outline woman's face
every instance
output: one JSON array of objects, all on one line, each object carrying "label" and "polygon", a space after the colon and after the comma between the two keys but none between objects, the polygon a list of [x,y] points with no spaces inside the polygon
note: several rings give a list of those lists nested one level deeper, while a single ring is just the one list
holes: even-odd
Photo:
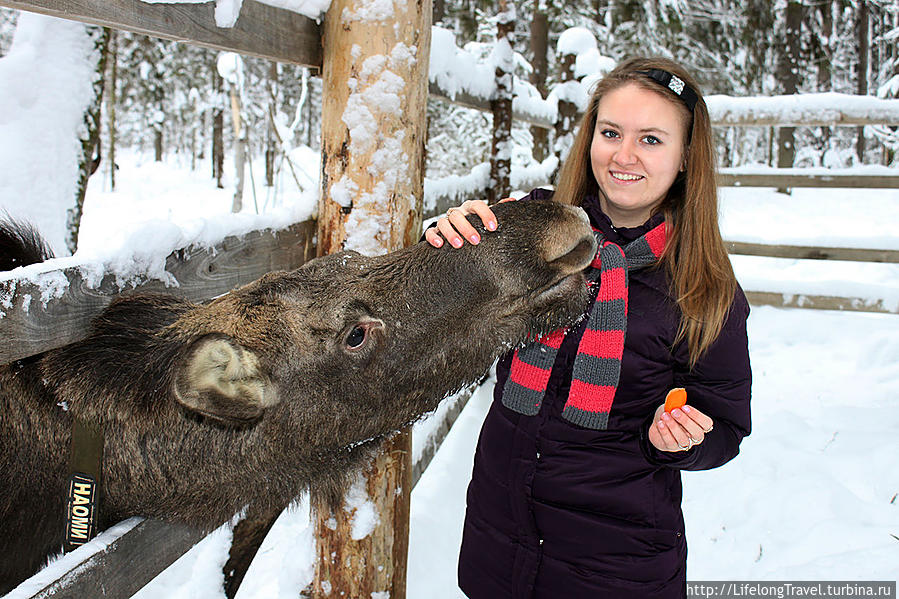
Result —
[{"label": "woman's face", "polygon": [[676,104],[659,94],[630,83],[605,94],[601,99],[597,108],[597,119],[590,151],[592,171],[601,190],[600,199],[602,209],[617,227],[630,227],[642,225],[662,201],[684,163],[684,115]]}]

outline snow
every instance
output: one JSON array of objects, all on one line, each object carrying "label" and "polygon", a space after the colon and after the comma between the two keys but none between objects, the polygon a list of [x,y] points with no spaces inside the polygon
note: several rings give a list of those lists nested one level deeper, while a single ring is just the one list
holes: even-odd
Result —
[{"label": "snow", "polygon": [[[408,73],[416,60],[417,48],[400,43],[395,44],[388,55],[373,54],[363,61],[357,77],[351,77],[348,83],[350,91],[342,118],[348,129],[350,153],[364,159],[368,165],[362,178],[376,182],[370,191],[361,191],[361,186],[352,177],[359,178],[359,173],[344,172],[341,177],[332,183],[329,192],[341,206],[355,205],[345,224],[346,236],[345,249],[358,251],[366,256],[386,253],[389,243],[384,239],[391,231],[391,197],[402,188],[410,158],[403,146],[406,132],[402,126],[402,108],[407,83],[398,73]],[[364,4],[357,9],[372,8],[373,4]],[[390,130],[395,132],[388,136],[382,132]],[[395,128],[383,123],[395,123]]]},{"label": "snow", "polygon": [[74,205],[81,146],[78,137],[84,131],[83,116],[93,97],[92,81],[95,77],[87,59],[93,53],[93,43],[82,24],[25,12],[21,12],[13,43],[8,53],[0,59],[0,162],[0,210],[14,211],[15,216],[39,223],[57,255],[65,254],[66,210]]},{"label": "snow", "polygon": [[[789,196],[777,193],[774,189],[729,187],[721,189],[721,230],[725,240],[769,244],[899,250],[899,237],[894,224],[899,221],[899,190],[870,189],[864,190],[795,188]],[[862,298],[872,304],[882,300],[885,309],[899,311],[899,265],[867,262],[798,260],[736,255],[730,258],[739,279],[747,290],[779,292],[794,295],[825,295]],[[876,166],[844,170],[855,174],[882,170]],[[829,169],[792,169],[799,171],[825,171]]]},{"label": "snow", "polygon": [[557,46],[558,55],[578,55],[597,49],[597,43],[593,34],[587,29],[583,27],[573,27],[566,30],[559,35]]},{"label": "snow", "polygon": [[362,0],[353,7],[355,9],[345,8],[340,17],[344,23],[356,22],[373,23],[389,21],[393,19],[395,13],[395,9],[402,11],[406,10],[406,0],[396,0],[396,7],[393,0]]},{"label": "snow", "polygon": [[899,122],[899,100],[878,98],[874,96],[859,96],[832,92],[778,96],[764,96],[734,97],[722,95],[707,95],[706,99],[711,120],[715,123],[741,122],[749,119],[770,122],[791,123],[810,119],[842,121],[846,118],[866,118],[891,123]]},{"label": "snow", "polygon": [[351,539],[358,541],[364,539],[373,532],[380,521],[375,504],[369,499],[365,484],[365,479],[360,475],[355,480],[346,494],[343,509],[351,518]]},{"label": "snow", "polygon": [[[476,191],[486,189],[490,176],[490,165],[488,161],[474,166],[467,175],[450,175],[437,179],[424,179],[424,210],[434,210],[438,198],[452,198],[460,202]],[[526,165],[513,163],[510,174],[510,183],[513,189],[522,190],[529,190],[548,182],[558,166],[558,157],[549,155],[542,163],[532,162]]]},{"label": "snow", "polygon": [[231,52],[222,52],[218,54],[217,62],[217,70],[219,74],[229,85],[241,88],[243,77],[243,60],[239,54]]},{"label": "snow", "polygon": [[452,98],[461,93],[483,98],[491,98],[495,88],[495,73],[489,63],[481,62],[472,54],[458,47],[455,41],[455,34],[450,30],[434,26],[432,30],[429,69],[429,80],[435,83]]},{"label": "snow", "polygon": [[[253,178],[259,187],[254,193],[267,200],[261,206],[263,214],[255,214],[252,202],[247,202],[241,214],[230,213],[233,189],[217,189],[213,181],[187,169],[174,169],[164,163],[144,162],[144,157],[122,152],[118,164],[116,193],[101,190],[102,182],[94,179],[89,186],[82,221],[78,252],[73,256],[59,258],[1,273],[0,281],[19,279],[38,285],[42,304],[65,293],[68,283],[60,268],[76,268],[89,286],[97,286],[104,274],[113,274],[120,289],[145,278],[163,281],[166,285],[177,286],[178,282],[165,268],[166,257],[174,250],[187,247],[211,247],[228,236],[237,236],[259,229],[280,230],[312,217],[317,209],[318,195],[317,185],[307,192],[298,191],[290,178],[282,171],[283,198],[271,199],[272,189],[263,187],[264,175],[259,171]],[[12,216],[29,218],[44,232],[45,220],[29,215],[28,204],[7,203],[1,204]],[[308,156],[303,171],[307,178],[318,180],[318,155],[298,148],[295,154]],[[9,294],[0,293],[0,305],[9,300]],[[258,169],[264,168],[264,161],[256,160],[253,165]]]}]

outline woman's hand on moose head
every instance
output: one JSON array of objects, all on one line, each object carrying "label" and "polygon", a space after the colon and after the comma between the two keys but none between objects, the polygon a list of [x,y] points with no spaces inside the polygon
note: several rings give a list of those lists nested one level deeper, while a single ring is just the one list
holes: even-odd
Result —
[{"label": "woman's hand on moose head", "polygon": [[[497,226],[497,219],[487,203],[482,200],[468,200],[458,207],[450,208],[445,215],[438,219],[435,227],[428,228],[425,232],[425,237],[428,242],[435,247],[442,247],[445,238],[455,248],[461,248],[464,244],[463,238],[476,246],[480,241],[480,237],[474,228],[464,216],[471,214],[478,214],[487,229],[491,231],[495,230]],[[514,200],[514,198],[505,198],[501,202]]]},{"label": "woman's hand on moose head", "polygon": [[664,412],[664,405],[660,405],[656,412],[649,430],[649,439],[653,446],[662,451],[670,452],[687,451],[695,445],[701,444],[707,434],[711,432],[713,425],[712,419],[697,409],[688,405],[673,410],[669,413]]}]

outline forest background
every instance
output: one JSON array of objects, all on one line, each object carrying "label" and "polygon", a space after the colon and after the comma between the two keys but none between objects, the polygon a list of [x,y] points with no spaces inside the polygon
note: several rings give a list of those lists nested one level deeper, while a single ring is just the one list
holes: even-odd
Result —
[{"label": "forest background", "polygon": [[[531,83],[544,98],[563,76],[555,44],[563,31],[582,26],[596,37],[598,54],[610,64],[630,55],[665,55],[679,61],[697,76],[706,95],[759,96],[831,91],[888,98],[899,97],[899,0],[746,0],[597,0],[557,3],[534,0],[516,3],[512,43],[516,77]],[[322,84],[313,69],[254,58],[230,59],[218,51],[134,34],[89,27],[97,48],[97,96],[87,143],[82,169],[93,171],[100,165],[106,188],[115,186],[115,152],[127,148],[161,161],[173,159],[193,169],[212,167],[209,175],[222,188],[224,156],[265,161],[266,184],[272,186],[280,171],[291,164],[280,158],[281,148],[303,146],[319,151]],[[720,166],[766,165],[784,167],[847,167],[862,164],[894,165],[899,136],[890,126],[858,127],[732,127],[716,129]],[[491,148],[491,115],[432,98],[428,103],[429,131],[426,177],[433,179],[466,172],[489,159]],[[467,52],[485,59],[497,36],[498,0],[435,0],[433,24],[451,31]],[[516,123],[513,128],[513,163],[541,162],[550,152],[564,153],[553,133]],[[0,57],[12,44],[19,12],[0,8]],[[75,252],[85,176],[69,219],[68,252]],[[315,187],[315,181],[296,181],[300,187]],[[239,211],[240,197],[235,197],[235,211]]]}]

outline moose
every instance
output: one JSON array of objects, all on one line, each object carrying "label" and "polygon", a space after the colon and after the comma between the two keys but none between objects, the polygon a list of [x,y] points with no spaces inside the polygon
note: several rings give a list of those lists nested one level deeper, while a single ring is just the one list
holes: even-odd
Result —
[{"label": "moose", "polygon": [[[286,507],[306,489],[322,498],[341,498],[349,477],[369,457],[381,439],[436,408],[442,398],[480,378],[502,351],[578,319],[589,300],[583,272],[595,254],[596,243],[583,210],[548,201],[506,202],[495,207],[500,227],[492,233],[471,219],[483,238],[479,246],[433,248],[425,242],[385,255],[371,258],[349,251],[318,258],[291,272],[273,272],[203,305],[165,294],[135,292],[117,297],[95,319],[83,340],[0,367],[0,465],[6,481],[0,501],[0,594],[6,593],[62,548],[74,422],[84,422],[98,431],[102,438],[101,529],[133,515],[183,522],[203,529],[215,528],[249,503],[274,510]],[[0,245],[9,253],[40,254],[40,239],[6,225]],[[32,262],[41,258],[33,256],[6,264]]]}]

